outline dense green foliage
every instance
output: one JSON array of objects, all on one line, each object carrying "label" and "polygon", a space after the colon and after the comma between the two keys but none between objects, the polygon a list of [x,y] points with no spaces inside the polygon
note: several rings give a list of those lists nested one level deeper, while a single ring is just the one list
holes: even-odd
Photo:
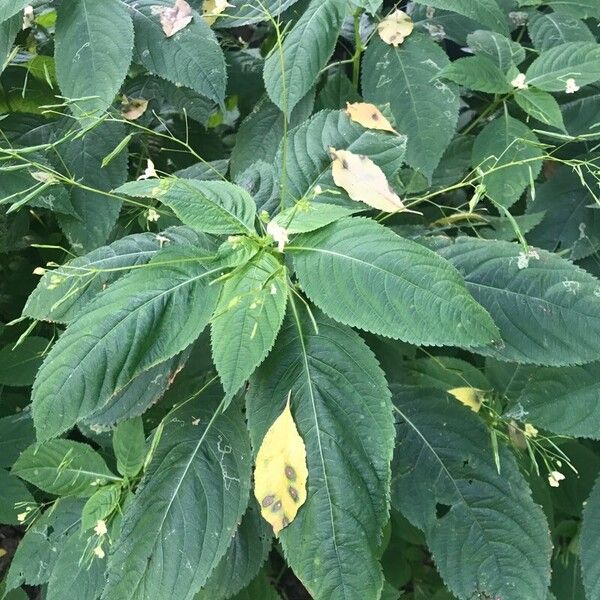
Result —
[{"label": "dense green foliage", "polygon": [[[600,600],[600,0],[290,0],[0,0],[0,598],[59,600],[301,600]],[[253,477],[258,449],[289,399],[296,440],[307,466],[306,498],[276,536],[262,515],[275,496],[253,497]],[[295,470],[286,465],[283,487],[296,502]]]}]

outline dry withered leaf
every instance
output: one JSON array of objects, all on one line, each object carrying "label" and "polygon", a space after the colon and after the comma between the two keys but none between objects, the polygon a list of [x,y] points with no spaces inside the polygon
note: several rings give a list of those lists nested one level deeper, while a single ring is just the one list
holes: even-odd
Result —
[{"label": "dry withered leaf", "polygon": [[333,160],[332,167],[332,173],[335,184],[343,188],[353,200],[362,202],[376,209],[387,212],[394,212],[407,210],[399,196],[392,190],[386,177],[382,170],[366,156],[358,155],[345,150],[338,150],[330,148],[330,154]]},{"label": "dry withered leaf", "polygon": [[414,26],[412,19],[404,12],[400,10],[396,10],[382,20],[377,27],[380,38],[387,44],[397,47],[404,42],[405,38],[412,33]]},{"label": "dry withered leaf", "polygon": [[354,103],[347,103],[346,113],[352,121],[356,122],[366,128],[371,129],[386,131],[397,133],[387,119],[375,105],[369,103],[359,102]]},{"label": "dry withered leaf", "polygon": [[121,105],[121,114],[126,120],[133,121],[138,119],[146,112],[148,105],[148,101],[140,98],[124,98],[124,99]]},{"label": "dry withered leaf", "polygon": [[173,7],[163,7],[158,10],[161,25],[166,37],[171,37],[186,27],[191,22],[193,17],[191,6],[184,0],[176,0]]},{"label": "dry withered leaf", "polygon": [[228,7],[234,6],[225,0],[204,0],[203,7],[203,18],[208,25],[212,25],[216,21],[220,14],[224,12]]},{"label": "dry withered leaf", "polygon": [[290,409],[290,394],[284,411],[273,423],[265,435],[256,457],[255,482],[254,494],[261,507],[261,514],[272,526],[275,534],[294,520],[298,510],[306,500],[306,486],[308,475],[304,442],[298,431]]}]

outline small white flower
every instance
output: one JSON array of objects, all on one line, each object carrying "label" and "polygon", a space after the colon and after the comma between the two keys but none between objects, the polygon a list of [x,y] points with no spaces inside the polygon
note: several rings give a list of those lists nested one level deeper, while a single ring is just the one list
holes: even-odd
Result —
[{"label": "small white flower", "polygon": [[23,16],[23,20],[22,29],[25,30],[31,27],[34,23],[34,10],[32,5],[28,5],[24,7]]},{"label": "small white flower", "polygon": [[536,437],[539,433],[537,428],[535,428],[532,424],[528,423],[526,423],[524,428],[524,432],[526,437],[531,438]]},{"label": "small white flower", "polygon": [[156,222],[160,218],[160,214],[153,208],[149,208],[146,215],[146,219],[150,222]]},{"label": "small white flower", "polygon": [[105,553],[101,546],[102,545],[100,545],[96,547],[93,552],[97,558],[102,559],[105,557]]},{"label": "small white flower", "polygon": [[268,234],[272,237],[277,244],[279,253],[283,251],[286,243],[289,241],[288,234],[287,230],[279,225],[274,221],[268,223],[266,230]]},{"label": "small white flower", "polygon": [[167,243],[171,241],[170,239],[160,234],[156,234],[155,238],[159,243],[161,248],[162,248],[164,243]]},{"label": "small white flower", "polygon": [[138,177],[138,180],[145,180],[151,178],[158,178],[158,175],[155,169],[155,165],[151,159],[147,159],[147,166],[143,174]]},{"label": "small white flower", "polygon": [[561,473],[557,471],[551,471],[548,476],[549,485],[552,487],[559,487],[560,481],[564,480],[565,476]]},{"label": "small white flower", "polygon": [[322,193],[322,188],[320,185],[316,185],[313,191],[315,196],[316,196]]},{"label": "small white flower", "polygon": [[101,536],[106,535],[107,531],[107,529],[106,522],[103,520],[98,520],[94,528],[96,535]]},{"label": "small white flower", "polygon": [[277,293],[277,287],[272,283],[270,287],[270,294],[272,295],[276,295]]},{"label": "small white flower", "polygon": [[42,276],[46,273],[46,269],[42,267],[37,267],[33,270],[33,274],[36,275]]},{"label": "small white flower", "polygon": [[28,515],[28,511],[24,511],[26,512],[19,513],[17,516],[17,519],[19,523],[21,523],[25,521],[27,519]]},{"label": "small white flower", "polygon": [[511,84],[514,88],[519,89],[528,89],[528,85],[526,82],[526,75],[523,73],[519,73],[511,82]]},{"label": "small white flower", "polygon": [[566,81],[565,92],[568,94],[572,94],[580,90],[580,86],[577,85],[574,78],[568,78]]}]

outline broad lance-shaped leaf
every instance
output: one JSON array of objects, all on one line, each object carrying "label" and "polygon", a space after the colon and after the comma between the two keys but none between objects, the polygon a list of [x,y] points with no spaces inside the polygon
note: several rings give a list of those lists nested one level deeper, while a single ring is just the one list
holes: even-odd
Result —
[{"label": "broad lance-shaped leaf", "polygon": [[167,598],[190,600],[203,585],[230,545],[235,530],[248,504],[251,469],[250,445],[240,404],[234,404],[222,413],[223,395],[214,383],[198,400],[184,404],[168,418],[152,459],[134,499],[125,512],[120,536],[109,559],[108,582],[102,597],[106,600],[163,600]]},{"label": "broad lance-shaped leaf", "polygon": [[347,199],[340,199],[340,194],[327,194],[327,189],[335,188],[331,172],[331,159],[328,148],[341,148],[354,153],[366,156],[376,164],[388,178],[395,174],[401,166],[404,158],[406,142],[406,136],[393,136],[388,133],[366,129],[361,125],[352,121],[343,110],[335,111],[323,110],[288,134],[287,139],[283,140],[273,164],[282,171],[279,176],[286,179],[281,182],[281,186],[287,193],[286,206],[292,205],[294,201],[300,200],[318,185],[324,190],[317,197],[319,202],[352,206],[356,205]]},{"label": "broad lance-shaped leaf", "polygon": [[526,79],[528,84],[546,91],[565,91],[567,87],[567,81],[572,78],[576,85],[581,87],[600,80],[600,44],[593,42],[570,42],[549,49],[543,52],[532,62],[526,73]]},{"label": "broad lance-shaped leaf", "polygon": [[4,524],[18,526],[22,524],[19,520],[19,515],[24,513],[27,514],[27,509],[30,511],[36,506],[36,502],[24,483],[15,475],[0,467],[0,521]]},{"label": "broad lance-shaped leaf", "polygon": [[160,8],[173,8],[173,0],[125,0],[132,14],[135,31],[135,58],[151,73],[168,80],[174,84],[188,87],[218,103],[222,103],[225,95],[226,81],[226,70],[224,56],[213,31],[204,21],[199,13],[193,11],[193,19],[186,27],[171,37],[166,37],[160,22]]},{"label": "broad lance-shaped leaf", "polygon": [[370,219],[360,218],[346,218],[314,232],[300,235],[288,246],[301,285],[309,297],[323,310],[338,321],[369,331],[415,344],[434,345],[453,345],[467,347],[499,341],[499,335],[489,315],[469,294],[458,272],[434,253],[414,242],[401,237]]},{"label": "broad lance-shaped leaf", "polygon": [[406,159],[409,165],[430,177],[455,133],[458,116],[460,98],[455,86],[446,84],[437,78],[444,67],[448,66],[450,62],[444,51],[428,35],[413,33],[397,48],[386,44],[377,36],[373,37],[365,53],[362,66],[362,90],[366,100],[381,105],[389,103],[399,133],[408,136],[407,155]]},{"label": "broad lance-shaped leaf", "polygon": [[344,0],[312,0],[307,9],[285,38],[281,48],[276,45],[265,62],[264,75],[266,90],[270,98],[287,115],[289,115],[298,102],[311,88],[333,52],[345,14],[346,6]]},{"label": "broad lance-shaped leaf", "polygon": [[106,110],[111,104],[126,76],[132,57],[134,38],[133,24],[126,6],[118,0],[72,0],[58,5],[55,39],[55,50],[56,72],[62,95],[69,99],[76,100],[71,105],[72,112],[79,117]]},{"label": "broad lance-shaped leaf", "polygon": [[290,301],[290,311],[272,353],[251,380],[247,406],[247,415],[254,448],[258,449],[267,431],[284,409],[287,396],[291,390],[291,408],[296,425],[306,447],[308,471],[307,499],[292,522],[280,532],[280,540],[290,566],[316,600],[334,600],[354,598],[377,598],[382,589],[383,579],[377,558],[382,529],[388,518],[389,461],[392,453],[394,436],[389,392],[383,374],[370,350],[356,333],[316,312],[315,316],[318,333],[307,314]]},{"label": "broad lance-shaped leaf", "polygon": [[12,473],[16,475],[48,493],[59,495],[90,496],[97,490],[99,485],[112,481],[121,480],[111,473],[102,457],[86,444],[64,439],[54,439],[39,444],[35,444],[26,449],[20,456],[12,468]]},{"label": "broad lance-shaped leaf", "polygon": [[279,15],[288,8],[298,1],[296,0],[229,0],[227,2],[232,6],[222,13],[222,17],[218,21],[216,26],[222,28],[230,28],[255,23],[267,21]]},{"label": "broad lance-shaped leaf", "polygon": [[256,456],[256,467],[254,477],[254,494],[261,507],[261,513],[264,519],[270,523],[276,535],[294,520],[299,509],[306,501],[306,486],[308,475],[306,463],[306,450],[304,442],[298,431],[290,409],[290,392],[284,409],[267,431],[261,443]]},{"label": "broad lance-shaped leaf", "polygon": [[492,60],[484,56],[470,56],[472,57],[461,58],[452,62],[441,71],[440,76],[442,78],[448,79],[460,85],[469,89],[490,93],[506,93],[511,91],[511,87],[507,81],[506,76]]},{"label": "broad lance-shaped leaf", "polygon": [[489,311],[500,331],[501,343],[475,349],[478,353],[513,362],[562,366],[589,362],[600,358],[599,338],[600,334],[600,281],[570,262],[546,251],[534,249],[525,254],[521,246],[515,243],[481,240],[463,237],[437,251],[463,274],[467,288],[475,299]]},{"label": "broad lance-shaped leaf", "polygon": [[562,115],[559,104],[551,94],[535,88],[528,88],[515,91],[515,100],[520,107],[529,115],[546,125],[550,125],[556,127],[564,131],[565,128]]},{"label": "broad lance-shaped leaf", "polygon": [[596,482],[588,499],[584,504],[580,543],[580,552],[583,580],[586,592],[586,600],[596,600],[600,599],[600,562],[597,560],[600,553],[600,477]]},{"label": "broad lance-shaped leaf", "polygon": [[253,227],[256,210],[256,205],[247,191],[237,185],[223,181],[200,181],[192,179],[169,178],[167,179],[153,179],[129,182],[114,191],[130,196],[155,198],[171,208],[179,219],[185,224],[200,232],[219,234],[248,233],[254,231]]},{"label": "broad lance-shaped leaf", "polygon": [[11,17],[24,10],[26,6],[30,3],[30,0],[2,0],[0,3],[0,22],[3,22],[7,20]]},{"label": "broad lance-shaped leaf", "polygon": [[205,252],[192,248],[167,247],[142,269],[137,269],[111,286],[87,306],[85,311],[72,322],[49,353],[38,374],[32,393],[33,415],[38,437],[43,440],[58,435],[106,404],[112,396],[142,372],[182,351],[194,341],[205,327],[215,306],[218,293],[217,285],[208,285],[218,269],[209,270],[204,266]]},{"label": "broad lance-shaped leaf", "polygon": [[524,61],[526,56],[525,50],[520,44],[501,34],[484,30],[477,30],[467,36],[467,40],[469,47],[476,55],[486,57],[493,61],[505,73],[513,63],[517,65]]},{"label": "broad lance-shaped leaf", "polygon": [[285,313],[287,297],[286,269],[272,255],[264,253],[241,269],[234,272],[224,283],[211,327],[212,354],[226,394],[229,398],[237,391],[267,355],[274,343]]},{"label": "broad lance-shaped leaf", "polygon": [[120,122],[102,122],[88,131],[81,137],[58,146],[62,161],[70,176],[90,189],[72,186],[71,191],[71,201],[77,217],[62,214],[57,217],[60,225],[76,254],[83,254],[105,244],[117,220],[121,207],[121,200],[98,192],[107,192],[125,182],[127,175],[128,155],[126,150],[121,151],[107,166],[102,167],[103,160],[125,136],[125,128]]},{"label": "broad lance-shaped leaf", "polygon": [[585,23],[581,20],[565,14],[554,12],[544,14],[536,11],[532,13],[527,24],[528,32],[535,49],[541,52],[568,42],[595,42],[594,36]]},{"label": "broad lance-shaped leaf", "polygon": [[[229,598],[240,591],[255,577],[266,560],[272,545],[272,532],[268,523],[261,517],[259,508],[256,502],[251,499],[248,507],[226,553],[211,574],[207,582],[200,592],[195,596],[193,600],[213,600],[217,598]],[[261,596],[254,600],[264,600]]]},{"label": "broad lance-shaped leaf", "polygon": [[472,165],[488,173],[482,179],[487,196],[507,208],[516,202],[530,183],[534,181],[541,169],[543,154],[536,136],[524,123],[512,117],[504,115],[495,119],[483,128],[474,142],[472,158]]},{"label": "broad lance-shaped leaf", "polygon": [[600,440],[600,381],[598,377],[600,370],[600,362],[593,362],[585,365],[561,368],[542,368],[533,371],[518,400],[508,412],[515,418],[559,434],[577,437],[587,437]]},{"label": "broad lance-shaped leaf", "polygon": [[393,389],[398,441],[394,457],[392,489],[392,502],[412,524],[423,530],[438,569],[449,589],[461,600],[470,600],[476,596],[513,600],[544,598],[550,577],[551,544],[548,525],[541,509],[532,501],[530,489],[521,474],[512,454],[502,445],[499,449],[501,473],[497,470],[488,432],[482,421],[467,408],[439,390],[424,388],[398,386]]},{"label": "broad lance-shaped leaf", "polygon": [[68,322],[74,318],[88,302],[109,285],[128,272],[126,268],[147,263],[165,245],[173,244],[188,246],[199,246],[210,250],[214,243],[207,237],[193,231],[186,227],[171,227],[157,235],[149,232],[127,236],[107,246],[103,246],[81,257],[76,258],[55,269],[46,272],[28,299],[22,314],[35,319],[56,322]]},{"label": "broad lance-shaped leaf", "polygon": [[415,0],[419,4],[424,4],[431,7],[444,10],[452,11],[481,23],[491,30],[507,34],[508,32],[508,22],[505,16],[495,0],[478,0],[476,3],[471,0]]}]

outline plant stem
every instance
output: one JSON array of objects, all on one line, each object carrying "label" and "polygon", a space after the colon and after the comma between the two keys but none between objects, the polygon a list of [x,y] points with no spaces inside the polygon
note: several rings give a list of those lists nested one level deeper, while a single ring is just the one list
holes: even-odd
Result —
[{"label": "plant stem", "polygon": [[355,49],[352,59],[353,68],[352,81],[355,88],[358,92],[359,83],[360,65],[361,54],[363,50],[363,46],[360,31],[360,17],[362,13],[362,9],[360,8],[355,11],[353,16],[354,20],[354,27]]}]

